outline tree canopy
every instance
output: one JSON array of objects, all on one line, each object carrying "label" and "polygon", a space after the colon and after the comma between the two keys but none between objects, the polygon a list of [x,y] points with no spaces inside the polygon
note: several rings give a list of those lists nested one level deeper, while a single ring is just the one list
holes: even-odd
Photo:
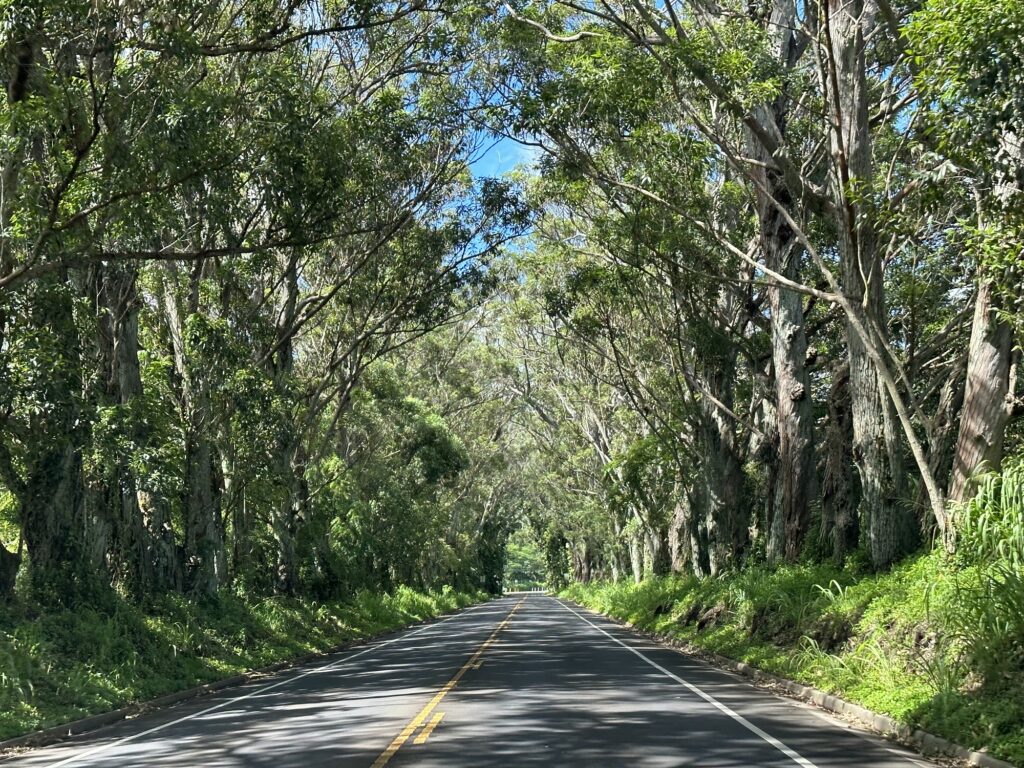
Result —
[{"label": "tree canopy", "polygon": [[[830,560],[884,570],[922,546],[958,549],[958,503],[975,495],[979,475],[1021,452],[1024,191],[1021,3],[936,0],[899,5],[851,0],[737,2],[344,2],[340,0],[232,0],[116,2],[0,3],[0,51],[6,90],[0,132],[0,594],[72,606],[112,590],[134,601],[170,591],[206,599],[223,593],[333,596],[406,587],[502,590],[504,584],[564,583],[676,573],[713,577],[755,564]],[[516,143],[532,160],[490,179],[484,161]]]}]

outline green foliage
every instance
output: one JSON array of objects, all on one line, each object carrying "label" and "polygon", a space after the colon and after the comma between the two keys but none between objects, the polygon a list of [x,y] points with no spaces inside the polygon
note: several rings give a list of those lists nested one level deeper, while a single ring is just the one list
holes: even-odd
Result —
[{"label": "green foliage", "polygon": [[350,466],[329,461],[321,470],[328,481],[326,494],[316,501],[316,509],[327,522],[327,540],[331,551],[330,572],[320,577],[349,588],[373,588],[377,585],[415,585],[434,588],[449,582],[460,565],[445,534],[450,512],[441,500],[471,460],[465,445],[428,403],[406,395],[405,384],[393,366],[380,365],[367,372],[366,385],[357,392],[348,425],[349,437],[363,447]]},{"label": "green foliage", "polygon": [[526,590],[544,587],[546,575],[546,564],[543,550],[537,543],[533,534],[526,527],[520,527],[511,536],[508,541],[503,583],[506,590]]},{"label": "green foliage", "polygon": [[1023,222],[1020,203],[1024,182],[1020,138],[1024,133],[1024,80],[1019,63],[1024,55],[1024,3],[1015,0],[987,3],[976,0],[930,0],[914,13],[905,31],[916,58],[916,82],[924,98],[933,100],[933,108],[924,116],[928,138],[956,163],[969,170],[984,195],[978,202],[987,215],[982,222],[963,222],[982,275],[992,281],[1003,298],[1002,314],[1020,331],[1024,326],[1024,305],[1020,302],[1022,277],[1020,247]]},{"label": "green foliage", "polygon": [[1015,571],[1024,570],[1024,461],[1018,458],[1007,461],[1001,473],[987,473],[980,478],[976,495],[956,509],[957,521],[958,556],[965,565],[982,565],[1002,562]]},{"label": "green foliage", "polygon": [[[717,580],[673,577],[647,579],[638,584],[624,583],[574,584],[563,593],[572,600],[646,630],[675,636],[702,650],[718,653],[829,691],[906,722],[1016,762],[1024,758],[1020,695],[1020,625],[1012,625],[1020,598],[1020,574],[1002,583],[1005,564],[988,573],[1002,574],[987,583],[977,580],[977,571],[962,569],[937,552],[908,560],[886,574],[857,574],[825,565],[753,567]],[[1007,659],[995,677],[992,662],[997,658]],[[991,604],[988,623],[978,609]]]},{"label": "green foliage", "polygon": [[[12,500],[2,537],[27,542],[26,568],[58,599],[73,605],[95,587],[138,596],[168,588],[213,593],[230,581],[240,593],[312,593],[334,598],[351,590],[481,582],[499,572],[504,513],[496,526],[455,525],[450,493],[472,462],[467,446],[410,372],[396,377],[393,396],[373,393],[376,366],[476,306],[494,289],[491,261],[528,223],[513,182],[472,179],[468,167],[478,140],[465,64],[475,38],[467,19],[481,12],[473,6],[442,16],[418,7],[396,16],[379,4],[328,4],[337,29],[320,29],[315,7],[225,1],[212,4],[144,2],[131,8],[43,2],[28,10],[3,5],[0,59],[12,82],[1,118],[5,194],[0,229],[0,391],[3,395],[0,490]],[[85,28],[95,29],[103,44],[80,46]]]},{"label": "green foliage", "polygon": [[546,574],[546,582],[549,587],[556,590],[562,589],[569,585],[570,569],[568,543],[562,534],[555,532],[550,532],[546,535],[544,551]]},{"label": "green foliage", "polygon": [[0,739],[93,714],[310,653],[326,652],[345,642],[369,636],[480,601],[483,594],[458,592],[448,588],[433,592],[418,592],[404,586],[389,594],[362,590],[350,600],[319,601],[296,598],[246,599],[225,595],[210,603],[200,604],[172,595],[144,607],[116,600],[105,607],[52,611],[24,603],[10,605],[0,621]]},{"label": "green foliage", "polygon": [[[803,5],[711,4],[698,21],[681,3],[591,4],[520,0],[498,9],[470,2],[420,3],[234,1],[91,3],[0,3],[0,61],[6,86],[0,120],[0,600],[15,600],[8,638],[0,644],[0,689],[22,725],[85,711],[325,644],[355,627],[373,628],[436,610],[442,589],[473,592],[668,573],[708,574],[572,590],[631,620],[845,692],[875,707],[957,732],[976,710],[1008,755],[1015,737],[992,707],[1021,677],[1022,465],[1013,464],[956,514],[961,549],[954,564],[923,556],[884,575],[864,576],[861,563],[891,564],[885,523],[917,504],[911,472],[891,476],[909,438],[928,437],[918,468],[944,485],[955,435],[967,340],[988,318],[971,319],[971,294],[991,284],[998,317],[1021,335],[1022,1],[922,0],[899,31],[879,22],[867,38],[837,23],[824,40]],[[478,179],[482,123],[540,148],[534,166],[499,179]],[[887,366],[909,412],[900,436],[863,366]],[[847,313],[859,316],[878,349],[866,354]],[[1020,442],[1019,408],[1010,415],[1007,446]],[[857,531],[878,548],[849,553]],[[75,647],[95,647],[96,663],[81,660]],[[846,568],[818,565],[836,553]]]},{"label": "green foliage", "polygon": [[1017,0],[988,3],[981,0],[929,0],[913,16],[906,30],[917,57],[919,82],[929,95],[938,99],[941,106],[938,116],[942,122],[936,126],[943,141],[943,148],[961,157],[972,152],[975,160],[987,164],[997,160],[995,149],[1005,131],[1019,129],[1024,113],[1022,74],[1016,65],[1024,54],[1024,4]]},{"label": "green foliage", "polygon": [[991,473],[981,477],[978,495],[958,508],[958,559],[963,568],[956,575],[946,618],[950,633],[962,650],[965,664],[979,674],[984,684],[990,687],[1016,687],[1024,677],[1024,462],[1017,459],[1009,462],[1000,474]]}]

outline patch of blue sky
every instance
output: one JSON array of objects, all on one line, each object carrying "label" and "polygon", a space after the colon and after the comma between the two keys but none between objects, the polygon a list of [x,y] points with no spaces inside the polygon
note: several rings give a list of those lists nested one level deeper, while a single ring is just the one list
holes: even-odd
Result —
[{"label": "patch of blue sky", "polygon": [[470,166],[472,172],[476,178],[496,178],[504,175],[519,168],[529,168],[535,163],[539,155],[539,150],[534,146],[524,144],[507,137],[499,137],[483,145],[477,156],[472,159]]}]

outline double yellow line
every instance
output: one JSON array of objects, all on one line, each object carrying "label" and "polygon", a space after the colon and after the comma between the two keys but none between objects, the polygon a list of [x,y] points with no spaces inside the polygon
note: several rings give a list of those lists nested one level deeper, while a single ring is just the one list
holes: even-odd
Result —
[{"label": "double yellow line", "polygon": [[[370,768],[381,768],[387,764],[394,755],[423,724],[442,700],[458,683],[468,670],[478,667],[480,658],[489,647],[495,642],[498,635],[509,623],[515,613],[526,599],[522,598],[462,667],[455,674],[433,697],[394,739],[383,753],[376,759]],[[444,716],[443,712],[437,714],[416,739],[414,743],[423,744]]]}]

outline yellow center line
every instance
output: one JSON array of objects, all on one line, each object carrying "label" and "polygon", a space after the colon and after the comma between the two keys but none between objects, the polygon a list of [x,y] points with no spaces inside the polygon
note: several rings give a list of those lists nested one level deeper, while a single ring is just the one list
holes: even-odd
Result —
[{"label": "yellow center line", "polygon": [[394,755],[426,720],[442,700],[458,683],[465,674],[480,658],[483,654],[495,641],[498,635],[502,631],[525,600],[523,597],[513,608],[502,622],[496,627],[492,633],[450,680],[445,684],[395,738],[383,753],[376,759],[370,768],[381,768],[387,764]]},{"label": "yellow center line", "polygon": [[414,740],[414,745],[420,745],[425,743],[429,738],[433,731],[441,721],[446,713],[443,712],[437,712],[429,723],[425,726]]}]

